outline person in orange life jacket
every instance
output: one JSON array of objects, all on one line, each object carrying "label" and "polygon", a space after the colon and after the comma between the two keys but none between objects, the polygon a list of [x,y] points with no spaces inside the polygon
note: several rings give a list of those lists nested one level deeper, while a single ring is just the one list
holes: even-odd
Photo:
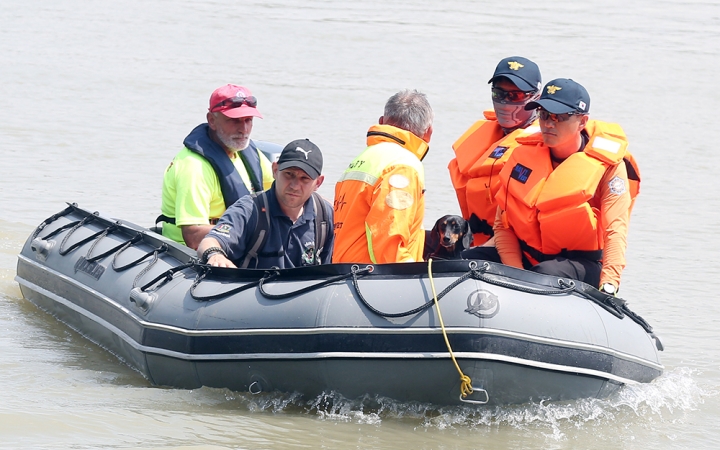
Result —
[{"label": "person in orange life jacket", "polygon": [[514,138],[521,135],[530,134],[539,130],[535,110],[525,110],[523,106],[539,97],[542,84],[540,71],[537,65],[529,59],[517,55],[502,59],[498,64],[490,80],[493,111],[485,111],[485,119],[476,122],[452,145],[457,156],[447,165],[455,188],[463,217],[467,220],[473,233],[473,248],[465,250],[462,255],[467,259],[485,259],[486,247],[494,247],[493,226],[497,205],[494,199],[494,193],[499,185],[498,174],[514,149],[518,145]]},{"label": "person in orange life jacket", "polygon": [[404,90],[390,97],[386,104],[378,125],[371,126],[367,134],[367,148],[351,162],[336,185],[334,202],[335,222],[335,246],[333,256],[333,263],[385,263],[422,261],[425,233],[423,228],[424,210],[424,170],[421,162],[429,149],[428,144],[432,134],[433,111],[425,95],[415,90]]},{"label": "person in orange life jacket", "polygon": [[215,90],[210,97],[207,122],[196,127],[184,140],[184,147],[176,156],[166,170],[163,180],[161,215],[157,221],[164,222],[162,232],[164,236],[195,249],[199,243],[226,209],[242,196],[268,189],[273,182],[271,163],[250,139],[254,117],[263,117],[257,109],[257,100],[247,87],[229,84]]},{"label": "person in orange life jacket", "polygon": [[[320,149],[307,138],[290,142],[283,150],[277,162],[271,164],[275,181],[269,190],[256,196],[265,198],[262,208],[258,207],[257,197],[245,196],[229,207],[216,225],[201,242],[197,251],[202,262],[218,267],[287,268],[330,263],[333,246],[333,235],[330,227],[333,222],[331,204],[314,193],[324,180],[322,173],[323,158]],[[327,214],[325,239],[321,243],[316,234],[316,223],[321,213],[315,209],[319,206]],[[263,214],[267,219],[265,227],[267,237],[262,241],[251,242]]]},{"label": "person in orange life jacket", "polygon": [[610,295],[617,292],[625,262],[626,239],[632,200],[629,187],[627,163],[623,164],[627,141],[619,125],[589,120],[590,97],[584,87],[570,79],[554,79],[545,86],[539,99],[524,107],[538,110],[541,134],[518,139],[525,143],[516,149],[500,174],[501,187],[497,195],[498,209],[494,227],[497,252],[502,263],[546,274],[580,280],[599,288]]}]

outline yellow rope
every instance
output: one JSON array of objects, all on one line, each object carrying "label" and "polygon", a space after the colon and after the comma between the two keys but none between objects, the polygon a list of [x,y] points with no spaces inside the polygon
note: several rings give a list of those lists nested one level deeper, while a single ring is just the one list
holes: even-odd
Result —
[{"label": "yellow rope", "polygon": [[461,395],[464,398],[473,393],[472,382],[470,378],[462,372],[461,368],[457,362],[448,339],[441,313],[439,305],[432,275],[432,261],[431,257],[428,261],[428,274],[434,300],[444,339],[452,360],[460,376],[461,385],[460,386]]}]

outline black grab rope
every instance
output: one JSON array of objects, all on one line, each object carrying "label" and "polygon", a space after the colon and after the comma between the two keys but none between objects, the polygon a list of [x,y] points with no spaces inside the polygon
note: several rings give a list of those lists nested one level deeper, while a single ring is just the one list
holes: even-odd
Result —
[{"label": "black grab rope", "polygon": [[[490,269],[490,264],[486,262],[479,269],[474,261],[470,263],[470,270],[448,285],[437,297],[438,301],[460,284],[470,278],[499,286],[534,294],[541,295],[557,295],[570,292],[575,289],[574,282],[559,281],[560,288],[544,289],[531,288],[514,283],[506,282],[489,277],[483,274]],[[418,313],[433,306],[434,300],[429,301],[418,307],[408,311],[397,313],[389,313],[383,312],[370,305],[361,292],[357,281],[357,277],[353,276],[353,285],[360,301],[372,312],[382,317],[393,318],[404,317]]]},{"label": "black grab rope", "polygon": [[174,278],[175,273],[197,265],[197,262],[193,261],[189,263],[183,264],[169,269],[152,280],[139,288],[141,292],[144,292],[159,281],[164,278],[164,280],[155,288],[158,289],[166,283],[170,281]]},{"label": "black grab rope", "polygon": [[84,225],[93,221],[96,216],[87,216],[81,220],[70,222],[54,230],[47,235],[40,239],[47,240],[70,228],[76,229]]},{"label": "black grab rope", "polygon": [[121,272],[133,267],[139,264],[151,256],[157,257],[160,253],[168,251],[168,246],[164,243],[158,248],[154,248],[137,259],[129,263],[122,266],[117,266],[117,260],[120,254],[121,254],[131,246],[135,243],[134,238],[133,239],[123,244],[115,254],[113,258],[112,265],[113,270],[117,272]]},{"label": "black grab rope", "polygon": [[266,272],[264,276],[259,280],[251,282],[224,292],[206,296],[196,295],[195,291],[198,285],[204,280],[206,276],[212,272],[212,266],[203,265],[201,270],[196,277],[189,291],[192,298],[198,301],[209,301],[214,300],[232,295],[257,286],[265,280],[269,280],[274,278],[277,276],[277,272],[270,273]]},{"label": "black grab rope", "polygon": [[57,252],[62,256],[63,256],[79,247],[105,233],[113,231],[117,229],[119,225],[115,224],[111,225],[105,229],[97,232],[75,243],[66,249],[65,246],[70,237],[82,226],[94,220],[94,216],[88,216],[82,220],[76,225],[70,229],[63,239]]},{"label": "black grab rope", "polygon": [[[69,206],[60,212],[53,215],[41,223],[34,231],[31,237],[31,240],[35,239],[39,234],[45,227],[59,218],[64,216],[75,210],[78,204],[72,203],[74,204],[69,204]],[[43,239],[47,239],[58,232],[60,232],[57,230],[46,237]],[[74,225],[73,223],[70,227]],[[63,229],[70,228],[68,227]]]},{"label": "black grab rope", "polygon": [[103,237],[107,234],[100,236],[89,250],[85,257],[88,262],[94,262],[103,258],[111,254],[116,252],[121,249],[126,248],[133,244],[138,242],[142,239],[142,235],[139,233],[137,233],[128,241],[122,243],[100,254],[95,256],[89,257],[97,243]]},{"label": "black grab rope", "polygon": [[[358,268],[357,266],[353,266],[350,273],[338,275],[327,279],[318,283],[290,292],[279,294],[272,294],[265,291],[264,286],[266,282],[271,280],[275,277],[264,277],[259,281],[258,286],[259,292],[266,298],[273,300],[280,300],[285,299],[306,293],[336,282],[352,277],[356,280],[359,275],[365,275],[372,272],[374,270],[373,266],[368,266],[362,269]],[[279,275],[279,272],[274,272],[278,275]]]}]

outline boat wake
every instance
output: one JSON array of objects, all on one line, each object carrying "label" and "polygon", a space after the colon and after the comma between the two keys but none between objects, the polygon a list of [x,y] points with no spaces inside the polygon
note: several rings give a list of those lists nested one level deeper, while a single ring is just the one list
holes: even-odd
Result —
[{"label": "boat wake", "polygon": [[402,420],[416,423],[414,427],[436,429],[511,428],[542,433],[549,440],[565,440],[568,429],[579,429],[590,433],[594,427],[615,426],[619,423],[637,423],[639,419],[648,422],[663,423],[695,409],[709,397],[718,394],[703,389],[695,380],[696,370],[685,367],[680,367],[669,371],[651,383],[626,386],[610,397],[603,399],[586,399],[563,402],[540,402],[513,406],[483,407],[461,406],[440,407],[429,404],[410,402],[404,403],[381,397],[369,396],[354,400],[349,400],[336,393],[325,393],[311,400],[303,400],[300,395],[262,394],[258,395],[240,394],[224,390],[226,401],[235,402],[253,412],[284,413],[314,415],[320,420],[366,424],[380,424],[384,421]]}]

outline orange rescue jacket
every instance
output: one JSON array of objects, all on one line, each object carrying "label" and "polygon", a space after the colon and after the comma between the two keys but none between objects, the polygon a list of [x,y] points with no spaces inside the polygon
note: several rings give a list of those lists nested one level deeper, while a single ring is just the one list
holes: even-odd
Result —
[{"label": "orange rescue jacket", "polygon": [[348,166],[335,187],[334,213],[335,227],[334,263],[382,263],[422,261],[424,241],[424,232],[422,224],[424,216],[424,171],[421,160],[428,151],[428,144],[410,132],[388,125],[375,125],[369,129],[367,140],[368,147]]}]

